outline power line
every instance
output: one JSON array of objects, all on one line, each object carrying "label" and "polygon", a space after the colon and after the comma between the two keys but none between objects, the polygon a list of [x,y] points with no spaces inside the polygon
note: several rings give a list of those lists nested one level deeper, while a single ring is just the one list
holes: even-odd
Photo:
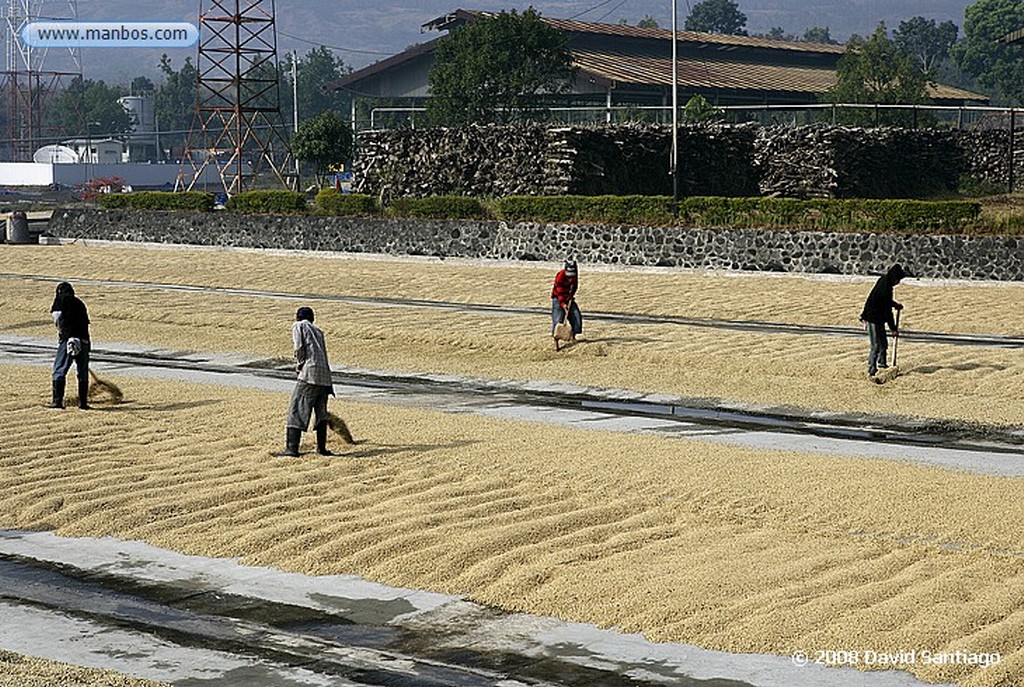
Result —
[{"label": "power line", "polygon": [[614,0],[603,0],[603,1],[594,6],[587,9],[572,16],[567,19],[574,20],[584,15],[601,8],[606,5],[611,3]]},{"label": "power line", "polygon": [[278,34],[306,44],[325,47],[330,49],[344,52],[369,55],[389,56],[393,53],[376,51],[362,50],[342,47],[340,46],[327,45],[321,42],[313,41],[297,36],[278,30]]},{"label": "power line", "polygon": [[621,1],[600,17],[596,22],[600,23],[609,16],[616,11],[625,4],[628,0],[621,0]]}]

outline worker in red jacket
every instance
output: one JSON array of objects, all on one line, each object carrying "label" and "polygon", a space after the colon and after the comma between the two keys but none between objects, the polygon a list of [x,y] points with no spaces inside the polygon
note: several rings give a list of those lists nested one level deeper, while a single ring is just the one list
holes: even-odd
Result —
[{"label": "worker in red jacket", "polygon": [[[563,268],[556,274],[551,294],[552,336],[554,336],[556,325],[568,318],[572,331],[571,343],[576,341],[575,337],[582,332],[582,315],[574,297],[578,288],[578,274],[576,261],[567,260]],[[560,346],[557,338],[554,343],[557,351]]]}]

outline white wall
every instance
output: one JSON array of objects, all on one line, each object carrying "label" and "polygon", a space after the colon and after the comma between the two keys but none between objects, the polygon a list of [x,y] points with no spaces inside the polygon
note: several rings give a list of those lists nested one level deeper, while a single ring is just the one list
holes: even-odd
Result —
[{"label": "white wall", "polygon": [[53,166],[49,163],[24,163],[2,162],[0,166],[0,185],[9,186],[46,186],[53,183]]}]

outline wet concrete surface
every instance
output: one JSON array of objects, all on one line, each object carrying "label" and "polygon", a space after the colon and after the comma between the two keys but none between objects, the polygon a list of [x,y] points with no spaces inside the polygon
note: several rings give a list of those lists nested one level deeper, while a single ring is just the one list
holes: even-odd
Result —
[{"label": "wet concrete surface", "polygon": [[81,665],[100,667],[183,686],[392,685],[406,687],[634,686],[721,687],[915,687],[925,685],[906,673],[892,671],[865,673],[847,668],[796,665],[789,657],[714,652],[683,644],[646,642],[642,637],[544,617],[506,613],[449,596],[376,584],[351,576],[310,577],[267,568],[246,567],[229,560],[187,556],[137,543],[111,539],[63,538],[46,532],[0,531],[0,648]]},{"label": "wet concrete surface", "polygon": [[[684,439],[693,438],[748,447],[905,461],[976,473],[1018,477],[1024,476],[1024,433],[1015,428],[977,427],[880,415],[863,416],[821,412],[812,414],[793,408],[740,406],[706,399],[685,399],[613,389],[599,389],[552,381],[502,382],[432,374],[397,374],[379,371],[334,368],[335,388],[340,397],[356,401],[406,405],[597,430],[652,433]],[[290,392],[295,382],[291,361],[173,351],[111,342],[92,351],[93,369],[136,376]],[[0,334],[0,362],[51,365],[53,342],[43,339]]]}]

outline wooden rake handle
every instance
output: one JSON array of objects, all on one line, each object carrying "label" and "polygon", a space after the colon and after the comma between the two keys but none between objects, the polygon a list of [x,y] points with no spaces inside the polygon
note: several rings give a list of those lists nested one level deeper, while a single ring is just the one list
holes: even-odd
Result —
[{"label": "wooden rake handle", "polygon": [[893,354],[892,365],[895,367],[897,363],[897,356],[900,326],[900,318],[902,311],[902,309],[896,311],[896,315],[895,319],[896,329],[894,333]]}]

